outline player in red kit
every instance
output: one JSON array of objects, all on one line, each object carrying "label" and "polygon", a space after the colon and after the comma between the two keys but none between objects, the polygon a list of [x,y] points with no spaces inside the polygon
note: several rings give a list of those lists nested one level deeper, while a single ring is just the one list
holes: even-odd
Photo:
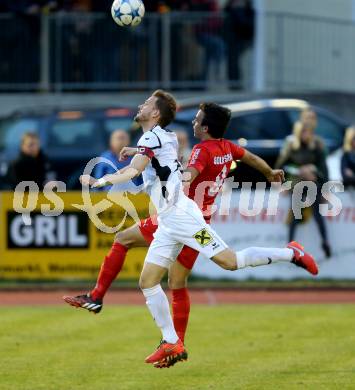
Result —
[{"label": "player in red kit", "polygon": [[[229,141],[224,139],[216,139],[213,138],[204,140],[193,148],[187,168],[187,172],[191,174],[192,178],[192,182],[189,187],[189,192],[188,196],[197,203],[204,214],[206,221],[210,222],[211,216],[210,210],[214,202],[216,197],[220,191],[223,184],[231,169],[232,162],[238,160],[243,160],[245,153],[245,149],[236,145]],[[202,195],[199,190],[204,190]]]},{"label": "player in red kit", "polygon": [[[234,160],[240,160],[263,173],[268,181],[281,181],[283,177],[283,170],[272,170],[265,161],[233,143],[222,138],[230,120],[230,111],[213,103],[202,104],[193,122],[194,135],[202,141],[194,147],[185,174],[189,197],[195,200],[203,212],[205,220],[208,224],[211,217],[209,210],[230,171],[231,165]],[[95,288],[88,294],[75,297],[64,297],[65,301],[73,306],[80,307],[98,313],[102,307],[102,300],[107,290],[121,269],[128,249],[133,247],[144,246],[149,246],[153,239],[153,235],[157,229],[156,218],[151,217],[117,234],[111,250],[103,264]],[[172,307],[174,327],[180,339],[184,341],[190,308],[190,303],[187,288],[187,278],[195,262],[199,252],[189,247],[184,246],[177,259],[169,268],[169,286],[172,290]],[[288,251],[280,261],[289,261],[306,269],[313,274],[317,274],[317,266],[311,257],[303,252],[300,245],[296,243],[290,243]],[[241,267],[268,264],[268,259],[260,258],[259,254],[248,253],[241,260]],[[156,367],[167,367],[175,363],[174,359],[167,360],[163,359]],[[123,156],[131,153],[130,147],[123,150]]]}]

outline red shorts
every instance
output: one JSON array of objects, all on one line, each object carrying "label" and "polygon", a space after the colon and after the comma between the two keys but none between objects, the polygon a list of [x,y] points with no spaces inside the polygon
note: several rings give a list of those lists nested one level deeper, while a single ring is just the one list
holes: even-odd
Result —
[{"label": "red shorts", "polygon": [[[155,215],[151,217],[140,221],[139,228],[145,240],[150,244],[153,240],[153,235],[158,227],[157,216]],[[199,252],[187,246],[184,246],[181,251],[176,260],[186,268],[190,270],[192,269],[197,258],[199,254]]]}]

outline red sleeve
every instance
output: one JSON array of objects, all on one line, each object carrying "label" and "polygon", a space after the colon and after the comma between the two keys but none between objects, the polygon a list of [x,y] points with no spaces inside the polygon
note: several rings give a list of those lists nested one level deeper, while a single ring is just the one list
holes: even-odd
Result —
[{"label": "red sleeve", "polygon": [[197,169],[200,174],[208,164],[209,155],[207,151],[205,149],[198,145],[196,145],[192,150],[188,164],[187,168],[191,167]]},{"label": "red sleeve", "polygon": [[245,153],[245,149],[244,148],[237,145],[233,143],[230,143],[231,147],[232,155],[233,156],[233,160],[239,160],[243,157]]}]

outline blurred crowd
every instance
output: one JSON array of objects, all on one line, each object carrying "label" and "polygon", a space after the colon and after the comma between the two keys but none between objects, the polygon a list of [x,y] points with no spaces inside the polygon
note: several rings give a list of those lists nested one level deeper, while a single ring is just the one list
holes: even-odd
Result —
[{"label": "blurred crowd", "polygon": [[[314,133],[317,126],[317,115],[312,109],[306,109],[301,112],[299,120],[294,125],[292,134],[287,138],[284,146],[276,163],[276,167],[284,170],[286,175],[286,179],[292,181],[292,189],[298,183],[302,181],[310,181],[316,184],[316,195],[314,203],[310,207],[302,209],[302,219],[296,219],[294,214],[290,209],[289,216],[289,242],[294,240],[296,228],[299,223],[303,223],[309,219],[309,215],[313,215],[317,224],[322,240],[322,247],[327,258],[331,256],[331,251],[324,219],[320,213],[319,207],[323,199],[321,191],[322,185],[328,181],[328,170],[326,162],[326,149],[322,139]],[[303,203],[309,195],[309,191],[304,187],[302,196]]]},{"label": "blurred crowd", "polygon": [[[5,181],[8,183],[10,188],[15,189],[18,184],[25,181],[34,181],[42,191],[47,182],[54,181],[57,175],[50,162],[51,158],[42,149],[39,135],[33,131],[27,131],[22,135],[18,156],[14,160],[10,162],[7,172]],[[111,174],[129,165],[131,158],[121,160],[120,157],[121,150],[125,147],[136,143],[137,138],[133,132],[122,128],[117,128],[111,133],[107,147],[107,149],[98,156],[100,160],[96,164],[93,173],[93,177],[100,178],[107,174]],[[179,160],[184,168],[186,166],[192,149],[190,145],[189,137],[187,131],[181,128],[176,130],[177,137],[179,144]],[[115,187],[114,190],[119,191],[129,191],[134,193],[143,183],[142,178],[133,179],[131,183],[123,184]],[[67,184],[69,189],[78,187],[78,180],[82,170],[79,170],[73,177],[69,178]],[[100,191],[107,191],[111,189],[111,185],[98,189]],[[76,180],[77,182],[72,185],[71,180]]]},{"label": "blurred crowd", "polygon": [[[0,12],[11,12],[25,14],[35,14],[41,12],[75,11],[90,12],[107,12],[111,7],[113,0],[15,0],[2,0],[0,3]],[[157,0],[144,1],[146,12],[156,12],[163,13],[173,11],[207,11],[218,12],[224,9],[220,6],[218,0],[167,0],[165,1]],[[224,10],[233,11],[240,8],[251,8],[251,0],[228,0]]]},{"label": "blurred crowd", "polygon": [[[12,20],[2,20],[3,27],[0,36],[1,43],[0,50],[0,83],[37,83],[40,78],[41,29],[40,16],[44,14],[57,13],[100,13],[107,16],[103,19],[79,18],[61,20],[56,29],[49,30],[50,56],[57,61],[50,61],[49,82],[80,83],[101,83],[139,81],[146,81],[152,78],[148,57],[160,56],[161,44],[161,25],[156,19],[149,20],[137,29],[128,29],[120,30],[120,41],[116,40],[117,27],[112,21],[108,22],[112,0],[60,0],[56,1],[36,0],[1,0],[0,11],[20,15],[19,23],[14,24]],[[171,55],[171,81],[185,80],[189,82],[215,80],[220,81],[232,80],[237,85],[230,88],[240,88],[242,76],[241,67],[241,58],[248,48],[252,47],[254,35],[254,11],[251,0],[228,0],[223,9],[217,0],[170,0],[165,1],[145,1],[146,12],[163,14],[173,11],[192,12],[209,12],[208,16],[190,21],[184,25],[178,17],[171,25],[171,33],[175,48]],[[139,71],[132,77],[131,70],[138,63],[142,64]],[[156,43],[152,51],[152,34],[156,34]],[[25,69],[20,65],[24,58],[29,66]],[[154,67],[159,74],[161,65],[159,61]]]},{"label": "blurred crowd", "polygon": [[[322,138],[315,134],[318,125],[317,114],[310,107],[301,111],[299,120],[294,123],[293,132],[286,139],[283,147],[275,164],[275,168],[281,168],[285,171],[286,179],[292,182],[293,188],[299,181],[313,181],[319,188],[329,180],[328,169],[326,160],[327,156],[327,149]],[[18,157],[9,164],[7,179],[13,190],[20,181],[35,181],[41,189],[49,178],[56,176],[54,171],[50,176],[51,169],[50,158],[41,150],[40,139],[37,133],[30,129],[22,136]],[[96,166],[95,174],[98,178],[122,168],[129,163],[129,159],[123,162],[118,159],[123,147],[131,145],[137,141],[136,127],[132,127],[132,131],[117,127],[111,134],[107,150],[102,153],[100,157],[106,161]],[[345,130],[340,166],[342,180],[345,187],[355,187],[355,126],[351,126]],[[179,160],[185,168],[191,152],[190,136],[184,128],[173,129],[177,135],[179,146]],[[318,205],[321,200],[321,193],[317,199]],[[320,221],[320,230],[322,230]]]},{"label": "blurred crowd", "polygon": [[35,15],[44,12],[72,11],[83,12],[103,12],[110,9],[112,2],[103,0],[98,1],[84,0],[18,0],[14,1],[10,0],[2,0],[0,3],[0,12],[8,12],[25,15]]}]

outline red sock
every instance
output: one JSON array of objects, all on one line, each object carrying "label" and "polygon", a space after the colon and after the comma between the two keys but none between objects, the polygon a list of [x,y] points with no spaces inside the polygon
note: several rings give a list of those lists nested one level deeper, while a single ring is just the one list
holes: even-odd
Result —
[{"label": "red sock", "polygon": [[188,322],[190,309],[190,299],[189,294],[187,288],[182,288],[178,289],[172,289],[172,309],[174,326],[177,334],[183,343],[184,339]]},{"label": "red sock", "polygon": [[95,288],[89,293],[94,300],[99,299],[103,299],[108,289],[113,281],[121,270],[124,262],[128,248],[123,245],[119,243],[114,243],[111,249],[102,264]]}]

